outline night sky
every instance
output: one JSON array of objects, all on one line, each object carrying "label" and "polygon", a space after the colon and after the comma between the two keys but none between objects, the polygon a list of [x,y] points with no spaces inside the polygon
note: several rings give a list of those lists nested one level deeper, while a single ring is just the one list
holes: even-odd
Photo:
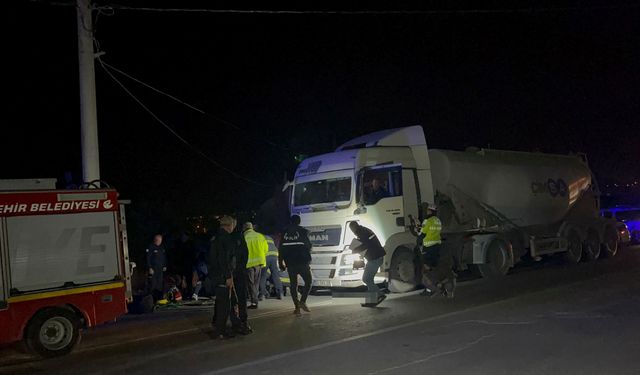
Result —
[{"label": "night sky", "polygon": [[[141,216],[179,217],[255,208],[269,196],[273,186],[295,170],[294,155],[326,152],[354,136],[381,129],[419,124],[424,126],[428,147],[462,150],[469,146],[563,153],[585,151],[599,181],[631,182],[640,177],[640,8],[630,2],[539,2],[532,12],[506,10],[530,8],[492,0],[480,8],[476,5],[446,8],[446,2],[427,2],[420,8],[400,3],[386,10],[435,11],[431,13],[351,14],[264,14],[104,10],[94,22],[95,35],[107,63],[202,110],[205,116],[117,74],[118,78],[163,121],[210,158],[252,182],[230,174],[187,147],[145,111],[96,64],[98,121],[102,178],[135,203]],[[81,171],[76,15],[74,6],[54,5],[46,1],[22,1],[9,8],[4,50],[5,69],[5,106],[2,178],[63,177],[67,171],[79,182]],[[176,1],[133,1],[126,5],[172,8],[266,9],[229,3]],[[360,8],[329,7],[325,2],[320,6],[268,8],[302,10],[364,10]],[[384,11],[379,6],[366,9]]]}]

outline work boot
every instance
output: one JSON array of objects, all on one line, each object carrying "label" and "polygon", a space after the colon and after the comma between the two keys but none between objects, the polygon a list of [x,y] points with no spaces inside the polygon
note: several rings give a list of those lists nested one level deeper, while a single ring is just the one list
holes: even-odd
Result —
[{"label": "work boot", "polygon": [[247,335],[253,333],[253,331],[251,327],[246,323],[245,323],[238,326],[234,327],[233,328],[234,333],[237,333],[243,335]]},{"label": "work boot", "polygon": [[298,316],[298,317],[302,315],[300,311],[300,307],[298,307],[296,306],[293,312],[294,315]]},{"label": "work boot", "polygon": [[449,282],[445,283],[444,288],[445,294],[447,298],[454,298],[454,293],[456,286],[456,280],[454,279],[451,281],[447,281]]},{"label": "work boot", "polygon": [[380,294],[382,295],[379,295],[377,302],[378,304],[380,303],[388,297],[384,294]]},{"label": "work boot", "polygon": [[304,311],[309,313],[310,311],[306,304],[306,303],[302,302],[304,303],[300,303],[300,308]]},{"label": "work boot", "polygon": [[212,335],[213,339],[217,339],[221,340],[228,339],[235,337],[235,335],[231,332],[227,330],[220,330],[214,329]]},{"label": "work boot", "polygon": [[420,293],[421,296],[432,297],[435,293],[436,292],[430,289],[426,288]]}]

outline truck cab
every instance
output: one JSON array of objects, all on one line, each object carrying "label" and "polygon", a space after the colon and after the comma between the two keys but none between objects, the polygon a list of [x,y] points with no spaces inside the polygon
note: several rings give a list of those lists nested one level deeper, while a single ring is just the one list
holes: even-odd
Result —
[{"label": "truck cab", "polygon": [[300,215],[302,225],[309,230],[309,237],[313,246],[311,267],[316,287],[350,287],[362,285],[364,261],[360,255],[352,254],[349,246],[354,237],[348,226],[352,220],[374,231],[387,253],[375,282],[389,281],[388,272],[402,273],[408,281],[414,277],[412,262],[404,262],[403,269],[390,270],[396,249],[405,251],[408,258],[412,260],[412,249],[415,242],[415,228],[419,215],[419,205],[421,201],[433,202],[433,191],[428,168],[428,155],[422,127],[416,126],[407,128],[386,130],[355,139],[339,147],[335,152],[306,159],[301,163],[296,172],[291,203],[291,213]]}]

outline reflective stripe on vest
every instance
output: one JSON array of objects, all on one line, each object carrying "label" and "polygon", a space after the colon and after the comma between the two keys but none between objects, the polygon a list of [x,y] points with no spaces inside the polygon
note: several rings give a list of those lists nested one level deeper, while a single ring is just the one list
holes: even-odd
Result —
[{"label": "reflective stripe on vest", "polygon": [[270,236],[265,236],[266,239],[268,244],[268,251],[266,255],[269,256],[279,256],[279,253],[274,241]]}]

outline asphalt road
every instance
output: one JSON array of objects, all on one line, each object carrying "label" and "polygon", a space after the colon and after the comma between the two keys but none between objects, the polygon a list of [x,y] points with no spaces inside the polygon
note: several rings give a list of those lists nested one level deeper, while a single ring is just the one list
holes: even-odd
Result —
[{"label": "asphalt road", "polygon": [[329,296],[311,296],[310,301],[311,314],[293,317],[291,300],[267,300],[256,310],[250,310],[250,321],[255,331],[252,335],[220,341],[210,338],[210,307],[186,307],[144,315],[128,316],[116,323],[86,332],[78,349],[66,357],[42,361],[11,349],[0,350],[0,373],[113,374],[337,374],[581,374],[640,374],[640,247],[626,249],[614,258],[568,266],[553,260],[518,268],[497,284],[478,279],[469,279],[460,283],[454,300],[420,297],[417,292],[391,296],[376,309],[361,308],[359,299],[333,299]]}]

